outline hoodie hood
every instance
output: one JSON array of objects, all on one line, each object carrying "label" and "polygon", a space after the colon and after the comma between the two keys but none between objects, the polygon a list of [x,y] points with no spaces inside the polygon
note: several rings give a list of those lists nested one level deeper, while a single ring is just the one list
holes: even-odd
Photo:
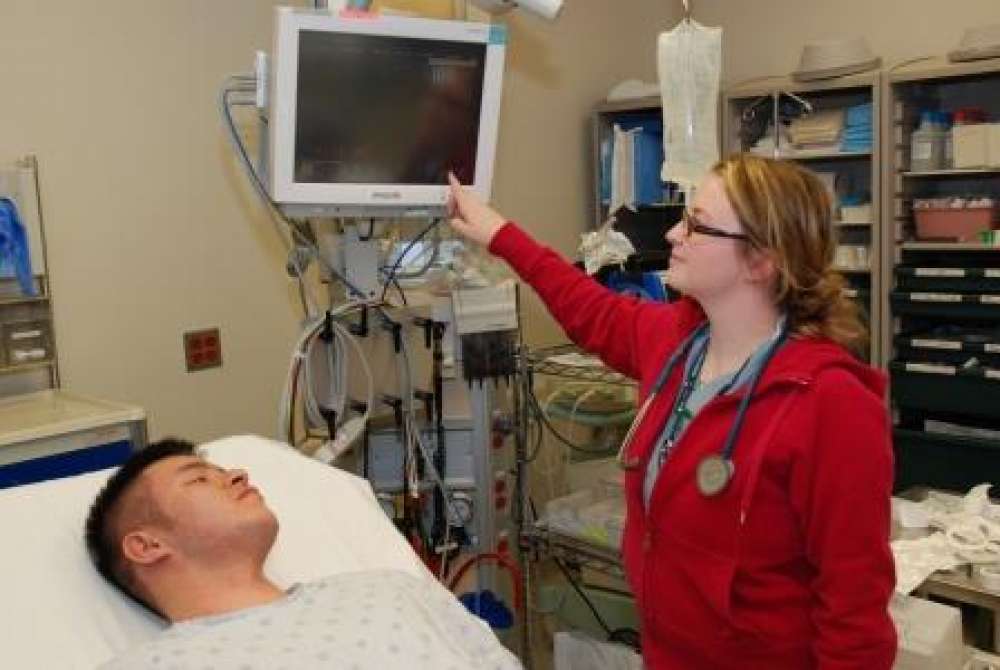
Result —
[{"label": "hoodie hood", "polygon": [[811,384],[823,371],[833,368],[841,369],[851,373],[876,396],[884,399],[887,387],[887,381],[885,373],[857,359],[844,347],[824,338],[792,336],[776,354],[761,380],[762,388],[781,381],[794,381]]}]

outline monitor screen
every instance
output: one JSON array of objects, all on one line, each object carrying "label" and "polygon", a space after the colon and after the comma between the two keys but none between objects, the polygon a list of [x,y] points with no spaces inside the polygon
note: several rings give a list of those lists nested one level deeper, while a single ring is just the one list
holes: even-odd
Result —
[{"label": "monitor screen", "polygon": [[338,15],[291,7],[277,7],[265,134],[260,160],[267,166],[270,196],[287,216],[429,217],[446,215],[449,190],[446,178],[449,171],[484,200],[489,200],[497,143],[507,30],[501,25],[378,15]]},{"label": "monitor screen", "polygon": [[339,184],[445,184],[448,170],[454,172],[461,182],[471,184],[475,174],[487,44],[314,30],[303,30],[299,37],[294,153],[294,178],[296,182]]}]

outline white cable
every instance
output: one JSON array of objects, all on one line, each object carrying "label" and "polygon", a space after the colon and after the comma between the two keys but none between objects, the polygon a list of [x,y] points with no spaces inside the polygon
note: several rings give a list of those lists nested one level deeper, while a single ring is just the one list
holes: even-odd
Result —
[{"label": "white cable", "polygon": [[[311,382],[311,376],[308,371],[312,345],[325,325],[326,319],[325,314],[307,321],[295,344],[279,409],[279,439],[287,442],[294,419],[291,415],[292,393],[296,378],[300,373],[303,378],[302,399],[307,412],[312,411],[307,408],[312,404],[314,413],[310,418],[314,422],[318,421],[322,426],[322,416],[319,412]],[[367,423],[374,400],[374,381],[368,361],[361,346],[350,332],[334,319],[358,307],[360,303],[348,302],[331,309],[331,323],[335,337],[343,353],[346,348],[344,342],[351,344],[358,355],[368,386],[366,408],[362,422]],[[343,398],[342,402],[346,407],[347,363],[346,355],[340,355],[336,364],[338,369],[332,376],[339,378]],[[343,408],[338,416],[343,416]]]},{"label": "white cable", "polygon": [[292,396],[296,378],[299,374],[303,359],[305,355],[304,350],[309,339],[317,333],[319,328],[323,326],[324,318],[318,317],[307,321],[295,344],[279,408],[278,438],[282,441],[288,441],[290,436],[292,423],[295,419],[291,415],[291,406],[294,400]]},{"label": "white cable", "polygon": [[353,346],[360,362],[366,379],[368,389],[366,397],[366,409],[362,416],[363,420],[367,423],[372,411],[374,403],[374,389],[375,387],[373,375],[366,355],[357,339],[349,330],[339,323],[334,320],[333,325],[334,330],[347,342]]},{"label": "white cable", "polygon": [[314,425],[326,425],[320,404],[316,398],[315,379],[313,368],[315,361],[314,351],[316,343],[320,341],[324,343],[330,392],[330,401],[328,405],[342,420],[345,414],[347,381],[346,348],[343,337],[339,331],[334,331],[332,340],[328,343],[317,337],[312,337],[306,345],[304,353],[304,404],[307,418]]},{"label": "white cable", "polygon": [[[401,349],[404,361],[407,394],[409,401],[407,416],[412,428],[407,432],[412,436],[424,459],[427,473],[430,473],[432,479],[441,492],[445,503],[452,518],[457,521],[461,518],[458,514],[446,484],[441,474],[436,467],[429,450],[424,443],[416,424],[415,415],[411,366],[406,338],[401,337]],[[450,519],[445,518],[445,523],[450,525]],[[438,449],[443,449],[445,445],[438,445]]]}]

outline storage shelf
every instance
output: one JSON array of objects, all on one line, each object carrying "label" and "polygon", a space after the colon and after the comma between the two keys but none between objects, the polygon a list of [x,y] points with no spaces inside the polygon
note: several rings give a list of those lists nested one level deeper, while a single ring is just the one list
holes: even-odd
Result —
[{"label": "storage shelf", "polygon": [[598,103],[595,107],[595,111],[599,113],[606,113],[629,112],[660,109],[662,106],[662,98],[659,96],[646,96],[648,97],[633,98],[610,101],[606,100]]},{"label": "storage shelf", "polygon": [[780,159],[790,160],[813,161],[849,159],[860,158],[872,158],[873,151],[855,152],[805,152],[779,152],[776,157]]},{"label": "storage shelf", "polygon": [[901,244],[902,250],[917,251],[967,251],[1000,252],[1000,246],[990,246],[976,242],[932,242],[908,241]]},{"label": "storage shelf", "polygon": [[7,366],[0,366],[0,375],[6,375],[17,374],[37,370],[50,369],[54,364],[54,362],[50,360]]},{"label": "storage shelf", "polygon": [[16,297],[12,296],[6,297],[0,297],[0,307],[27,304],[35,304],[49,302],[49,297],[44,295],[39,296],[28,296]]},{"label": "storage shelf", "polygon": [[995,109],[1000,73],[997,60],[950,64],[939,58],[932,63],[905,65],[886,74],[884,122],[892,136],[884,145],[887,163],[882,185],[887,197],[883,209],[882,248],[883,284],[889,286],[888,300],[883,302],[883,350],[890,374],[892,405],[899,426],[894,430],[897,488],[917,485],[963,491],[986,480],[1000,485],[1000,441],[925,431],[925,421],[932,419],[970,427],[995,428],[1000,420],[1000,260],[1000,245],[984,244],[974,237],[966,241],[913,239],[914,200],[923,197],[944,197],[995,190],[1000,165],[972,168],[912,169],[908,159],[911,124],[923,108],[953,110],[967,105]]},{"label": "storage shelf", "polygon": [[[44,350],[45,358],[33,358],[20,363],[10,355],[0,356],[0,398],[59,387],[58,356],[56,351],[49,268],[46,261],[43,210],[38,179],[38,162],[35,156],[29,155],[10,162],[0,162],[0,196],[11,198],[22,207],[22,221],[27,239],[32,269],[31,284],[36,295],[26,295],[21,289],[19,278],[9,275],[0,278],[0,323],[5,325],[0,331],[3,336],[3,348],[10,350]],[[37,329],[34,325],[29,328],[27,324],[37,324],[42,333],[40,337],[29,336],[28,331]]]},{"label": "storage shelf", "polygon": [[526,538],[536,550],[574,565],[591,569],[622,579],[624,575],[621,559],[620,549],[566,534],[550,529],[545,522],[540,522],[524,534]]},{"label": "storage shelf", "polygon": [[903,177],[910,178],[922,178],[974,176],[980,175],[987,176],[1000,174],[1000,167],[991,167],[987,168],[964,168],[948,169],[925,171],[904,171],[900,173]]},{"label": "storage shelf", "polygon": [[[834,179],[850,185],[849,195],[865,195],[871,212],[851,212],[852,219],[831,221],[837,237],[859,244],[865,239],[868,252],[868,267],[849,266],[835,268],[853,285],[844,293],[862,303],[871,337],[868,359],[874,365],[882,364],[884,283],[883,256],[882,156],[883,144],[881,135],[882,101],[882,73],[868,72],[828,80],[799,82],[787,77],[769,77],[727,87],[722,96],[722,146],[725,153],[745,152],[749,145],[764,138],[756,128],[749,133],[743,133],[745,111],[753,106],[765,104],[768,141],[777,144],[750,153],[757,156],[793,161],[809,169],[836,175]],[[839,141],[831,144],[798,147],[781,133],[775,132],[781,122],[779,109],[790,94],[794,94],[809,103],[816,110],[845,110],[845,127],[847,109],[863,105],[871,105],[871,142],[844,144]],[[844,147],[864,150],[843,151]]]}]

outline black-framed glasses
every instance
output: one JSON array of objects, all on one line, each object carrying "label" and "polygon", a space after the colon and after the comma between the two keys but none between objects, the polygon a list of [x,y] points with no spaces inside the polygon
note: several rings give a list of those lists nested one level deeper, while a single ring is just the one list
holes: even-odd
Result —
[{"label": "black-framed glasses", "polygon": [[682,218],[682,222],[685,227],[685,238],[689,240],[694,233],[712,237],[738,240],[749,242],[750,238],[746,234],[740,233],[735,233],[701,223],[690,210],[685,210]]}]

